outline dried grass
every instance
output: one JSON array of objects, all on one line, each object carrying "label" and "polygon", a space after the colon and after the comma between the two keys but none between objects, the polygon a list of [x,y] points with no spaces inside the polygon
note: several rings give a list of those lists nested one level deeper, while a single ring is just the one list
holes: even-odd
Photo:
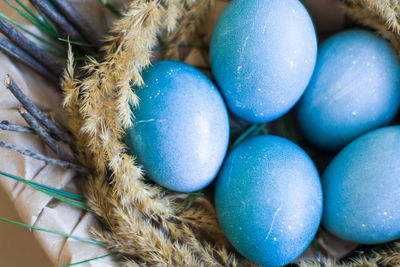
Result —
[{"label": "dried grass", "polygon": [[345,11],[350,17],[358,22],[375,30],[379,34],[390,41],[396,49],[398,51],[400,51],[400,24],[399,19],[400,5],[397,0],[342,0],[342,6]]},{"label": "dried grass", "polygon": [[[84,69],[86,74],[84,79],[75,79],[72,53],[69,57],[69,62],[64,78],[64,105],[70,116],[70,127],[79,141],[79,160],[96,169],[96,175],[90,178],[86,195],[89,205],[108,227],[100,230],[93,229],[93,233],[100,242],[104,242],[110,250],[129,255],[130,259],[125,262],[126,266],[148,265],[189,266],[229,266],[236,265],[236,258],[230,255],[223,245],[227,243],[219,226],[215,215],[200,205],[196,205],[178,215],[175,211],[180,199],[170,196],[166,196],[160,187],[144,183],[141,168],[135,164],[134,158],[126,153],[126,148],[121,140],[124,134],[124,129],[131,125],[131,106],[138,105],[138,99],[131,87],[144,85],[140,74],[151,62],[152,50],[157,42],[157,38],[163,30],[176,37],[176,33],[186,32],[179,40],[184,41],[195,30],[186,19],[181,17],[185,13],[180,10],[184,6],[188,13],[192,14],[191,8],[204,8],[204,2],[208,8],[210,1],[157,1],[133,0],[120,20],[116,22],[110,34],[106,39],[107,45],[103,49],[106,56],[101,62],[92,59]],[[208,236],[204,233],[209,233],[207,240],[199,237]]]},{"label": "dried grass", "polygon": [[[157,38],[163,31],[167,33],[165,40],[168,45],[167,57],[177,59],[179,55],[178,46],[187,42],[215,0],[132,0],[122,18],[116,22],[110,34],[106,39],[108,44],[103,49],[106,55],[101,62],[91,59],[85,70],[86,74],[84,79],[75,79],[73,57],[69,53],[69,62],[64,78],[64,105],[70,115],[70,128],[76,136],[79,160],[97,171],[90,179],[86,195],[90,206],[106,225],[104,229],[93,229],[93,234],[111,250],[129,256],[123,264],[127,266],[157,265],[162,266],[235,266],[239,264],[238,257],[230,253],[230,248],[218,223],[214,212],[199,202],[177,214],[176,209],[180,202],[177,196],[166,196],[160,187],[144,183],[140,166],[136,165],[133,157],[126,154],[126,147],[121,141],[125,129],[131,125],[131,106],[138,105],[138,99],[130,85],[140,86],[144,83],[139,73],[151,63],[152,50],[157,43]],[[400,26],[398,19],[399,5],[395,0],[343,0],[343,6],[349,15],[358,21],[377,30],[380,34],[389,39],[400,52],[399,38]],[[370,258],[364,257],[342,265],[331,261],[326,263],[304,262],[299,266],[400,266],[399,246],[397,243],[389,250],[374,252]],[[255,266],[250,262],[243,260],[240,266]]]}]

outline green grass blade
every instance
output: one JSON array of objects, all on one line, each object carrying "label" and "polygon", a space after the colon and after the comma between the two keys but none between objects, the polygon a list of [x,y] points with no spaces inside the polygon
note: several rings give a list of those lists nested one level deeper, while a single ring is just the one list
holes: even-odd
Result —
[{"label": "green grass blade", "polygon": [[283,137],[290,140],[295,143],[299,142],[298,141],[295,134],[294,133],[288,115],[285,115],[278,120],[280,129],[281,129]]},{"label": "green grass blade", "polygon": [[33,18],[37,18],[36,14],[24,4],[19,0],[15,0],[29,15]]},{"label": "green grass blade", "polygon": [[59,37],[58,40],[62,42],[68,43],[79,46],[88,47],[95,47],[96,45],[85,43],[74,41]]},{"label": "green grass blade", "polygon": [[62,267],[68,267],[77,265],[93,261],[104,258],[117,254],[115,253],[111,253],[109,254],[108,254],[94,258],[93,258],[86,260],[78,262],[72,263],[67,265],[59,266]]},{"label": "green grass blade", "polygon": [[36,34],[30,31],[26,28],[17,22],[10,18],[5,15],[6,14],[0,13],[0,17],[4,19],[21,29],[25,32],[32,36],[43,43],[44,44],[48,45],[50,47],[54,47],[54,44]]},{"label": "green grass blade", "polygon": [[104,246],[105,245],[104,243],[89,239],[79,237],[59,232],[46,229],[34,226],[29,225],[11,220],[1,217],[0,216],[0,221],[1,221],[14,224],[20,226],[31,229],[49,233],[58,235],[66,237],[80,241],[92,244],[100,245]]},{"label": "green grass blade", "polygon": [[[43,46],[39,44],[39,48],[40,47],[44,50],[56,56],[61,58],[65,58],[67,57],[67,55],[66,51],[62,51],[60,48],[59,50],[47,47],[48,46]],[[68,59],[64,59],[66,60]]]},{"label": "green grass blade", "polygon": [[[237,138],[229,150],[230,151],[231,151],[239,144],[245,140],[249,137],[255,132],[257,131],[260,126],[260,124],[259,124],[254,124],[249,127],[248,128],[244,133]],[[264,125],[265,124],[261,124],[263,127]]]},{"label": "green grass blade", "polygon": [[86,211],[91,211],[91,209],[87,206],[85,202],[72,199],[68,198],[52,192],[47,191],[36,186],[27,181],[27,184],[36,190],[43,193],[48,195],[54,198],[71,205]]},{"label": "green grass blade", "polygon": [[84,210],[92,212],[91,211],[91,209],[84,203],[86,202],[79,201],[61,196],[57,194],[41,189],[33,185],[30,186],[33,187],[33,188],[54,198],[71,205],[81,209]]},{"label": "green grass blade", "polygon": [[61,190],[51,187],[41,184],[31,181],[28,182],[26,179],[0,171],[0,175],[1,175],[26,184],[30,184],[47,191],[55,193],[60,195],[66,197],[77,200],[78,201],[84,201],[86,200],[82,195],[76,194]]},{"label": "green grass blade", "polygon": [[[39,9],[33,4],[31,0],[28,0],[35,9],[39,15],[41,17],[36,16],[37,20],[39,21],[47,27],[52,30],[53,30],[56,35],[58,35],[58,31],[54,25],[47,18],[40,9]],[[51,6],[55,9],[55,8],[51,2],[47,1]]]},{"label": "green grass blade", "polygon": [[81,209],[84,210],[91,211],[91,209],[87,206],[85,202],[72,199],[65,197],[49,191],[47,191],[36,186],[27,181],[27,184],[36,190],[43,193],[48,195],[54,198],[71,205]]},{"label": "green grass blade", "polygon": [[8,0],[2,0],[5,2],[15,10],[16,10],[17,13],[30,22],[40,30],[49,36],[53,38],[55,38],[57,37],[51,29],[46,25],[35,17],[33,18],[28,14],[25,13],[21,10],[7,1]]},{"label": "green grass blade", "polygon": [[101,3],[112,12],[119,17],[123,16],[122,15],[122,13],[107,0],[99,0],[100,4]]},{"label": "green grass blade", "polygon": [[202,195],[203,195],[203,191],[202,190],[195,192],[187,193],[187,196],[182,202],[175,210],[177,212],[179,212],[184,206],[185,208],[186,209],[190,208],[190,207],[196,200],[196,199]]}]

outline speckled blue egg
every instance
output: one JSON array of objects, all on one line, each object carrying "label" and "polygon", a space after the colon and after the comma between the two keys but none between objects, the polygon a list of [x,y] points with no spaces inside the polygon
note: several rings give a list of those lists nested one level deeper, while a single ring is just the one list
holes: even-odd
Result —
[{"label": "speckled blue egg", "polygon": [[400,126],[389,126],[368,133],[354,140],[341,151],[328,166],[322,177],[322,183],[324,195],[324,209],[322,222],[325,228],[334,234],[346,240],[357,243],[372,244],[388,242],[400,238],[400,211],[399,207],[400,191]]},{"label": "speckled blue egg", "polygon": [[177,191],[186,192],[198,190],[206,186],[215,178],[225,156],[229,138],[229,122],[227,110],[222,97],[211,81],[198,70],[182,62],[170,61],[162,61],[155,64],[142,73],[145,86],[136,92],[140,99],[139,107],[133,110],[135,118],[131,129],[127,130],[126,143],[144,169],[147,174],[152,180],[169,189]]},{"label": "speckled blue egg", "polygon": [[400,69],[395,51],[385,40],[365,30],[352,30],[337,34],[323,43],[319,49],[318,58],[313,76],[308,87],[299,103],[297,110],[298,121],[301,129],[305,136],[311,143],[320,148],[333,151],[341,149],[353,139],[371,130],[388,124],[393,118],[398,110],[400,102]]},{"label": "speckled blue egg", "polygon": [[304,151],[292,142],[278,136],[264,135],[249,139],[237,146],[229,155],[224,163],[217,180],[215,192],[215,203],[219,221],[226,235],[232,244],[243,256],[256,263],[265,266],[279,266],[287,264],[296,258],[305,250],[312,240],[318,228],[322,212],[322,197],[321,186],[318,173],[311,160]]},{"label": "speckled blue egg", "polygon": [[316,59],[317,49],[317,43],[315,31],[312,21],[306,9],[298,0],[234,0],[226,8],[220,17],[215,28],[212,38],[210,48],[211,65],[213,74],[231,112],[237,116],[247,121],[261,123],[271,121],[283,115],[297,102],[310,80]]}]

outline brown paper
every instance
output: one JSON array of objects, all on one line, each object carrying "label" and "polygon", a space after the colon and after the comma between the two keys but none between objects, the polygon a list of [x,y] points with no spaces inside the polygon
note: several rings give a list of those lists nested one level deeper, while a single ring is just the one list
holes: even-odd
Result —
[{"label": "brown paper", "polygon": [[[90,238],[89,228],[99,224],[94,216],[79,209],[58,201],[28,186],[0,176],[0,185],[7,191],[24,223],[80,237]],[[0,148],[0,170],[33,181],[61,189],[66,188],[73,189],[77,187],[73,179],[75,175],[73,171],[49,165],[6,149]],[[4,78],[9,73],[30,99],[43,110],[57,115],[64,114],[61,108],[61,98],[59,92],[35,73],[26,67],[10,59],[0,52],[0,79]],[[57,266],[73,263],[109,254],[103,247],[44,232],[34,231],[35,236],[53,264]],[[74,0],[77,9],[89,22],[100,36],[106,32],[106,25],[110,25],[115,18],[113,14],[100,5],[97,0]],[[20,104],[5,87],[3,83],[0,83],[0,121],[5,120],[22,125],[26,125],[16,110]],[[41,153],[52,154],[44,144],[34,135],[12,132],[0,131],[0,139],[8,142]],[[228,3],[224,0],[219,0],[210,15],[210,19],[205,24],[206,40],[210,40],[213,28],[219,15]],[[329,244],[335,244],[334,247],[323,247],[331,252],[332,256],[341,257],[355,247],[329,236],[334,240]],[[186,57],[186,62],[197,66],[209,67],[209,61],[199,50],[193,49]],[[111,257],[109,257],[79,265],[82,266],[116,266]],[[315,251],[310,247],[305,254],[304,258],[315,258]],[[19,18],[11,9],[4,10],[2,5],[2,11],[14,18]],[[112,2],[122,5],[127,2],[116,0]],[[329,25],[328,29],[337,29],[342,27]],[[318,8],[319,12],[327,12]],[[328,24],[335,21],[331,19]],[[337,19],[341,24],[341,18]],[[333,2],[334,0],[323,2]]]}]

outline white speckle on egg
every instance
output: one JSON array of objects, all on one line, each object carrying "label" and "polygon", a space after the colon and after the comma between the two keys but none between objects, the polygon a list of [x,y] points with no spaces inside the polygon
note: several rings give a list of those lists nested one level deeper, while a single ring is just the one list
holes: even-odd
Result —
[{"label": "white speckle on egg", "polygon": [[361,227],[365,228],[367,226],[365,224],[361,224]]},{"label": "white speckle on egg", "polygon": [[352,63],[353,63],[354,66],[355,64],[356,66],[357,62],[355,59]]},{"label": "white speckle on egg", "polygon": [[257,88],[257,91],[261,92],[261,88]]},{"label": "white speckle on egg", "polygon": [[387,213],[386,211],[382,213],[384,214],[382,215],[385,215],[386,217]]},{"label": "white speckle on egg", "polygon": [[350,114],[352,114],[352,116],[356,116],[357,114],[358,113],[354,111]]},{"label": "white speckle on egg", "polygon": [[292,228],[292,226],[289,225],[288,228],[290,231]]},{"label": "white speckle on egg", "polygon": [[272,239],[275,241],[277,241],[277,238],[275,237]]},{"label": "white speckle on egg", "polygon": [[300,228],[301,227],[305,226],[303,224],[299,224]]},{"label": "white speckle on egg", "polygon": [[293,68],[294,66],[294,61],[290,61],[289,64],[290,62],[290,67]]},{"label": "white speckle on egg", "polygon": [[241,70],[243,68],[241,67],[243,66],[238,66],[237,69],[238,74]]}]

